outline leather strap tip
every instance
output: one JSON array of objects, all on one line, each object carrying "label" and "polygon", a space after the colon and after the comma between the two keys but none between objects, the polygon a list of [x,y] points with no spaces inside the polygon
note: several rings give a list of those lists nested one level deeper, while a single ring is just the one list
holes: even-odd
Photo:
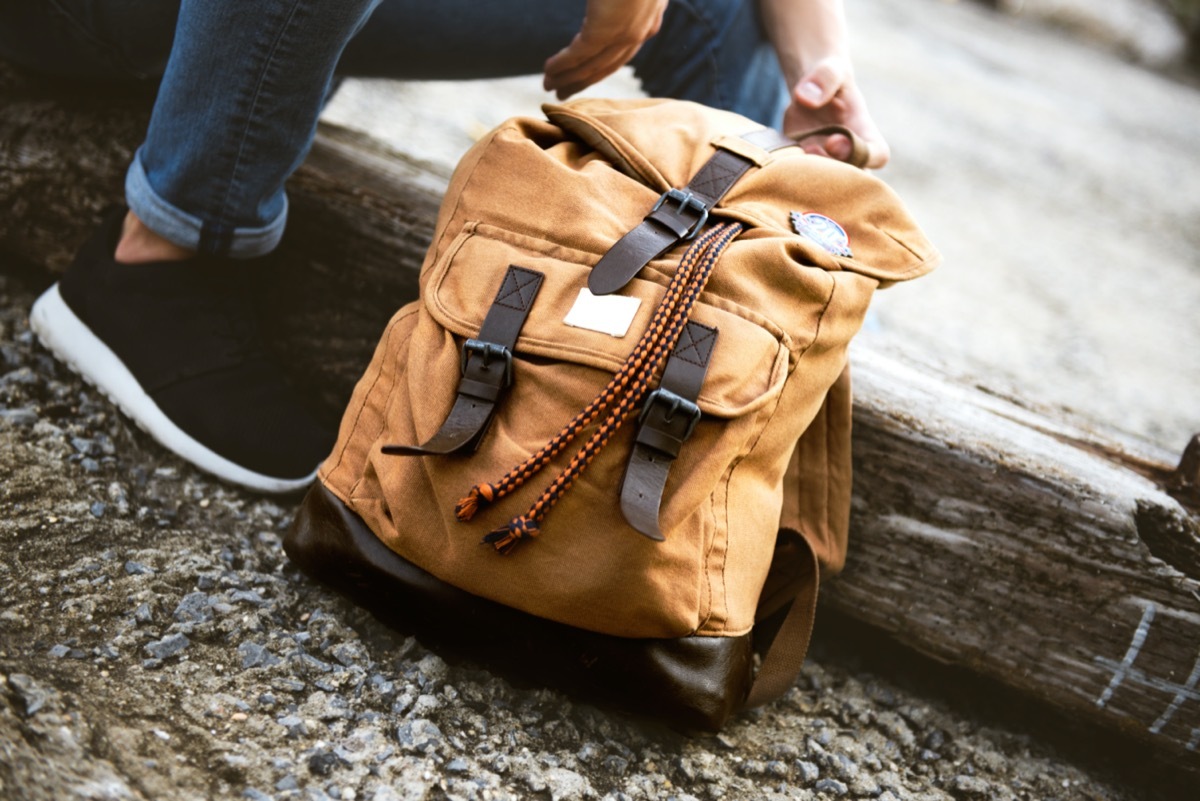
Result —
[{"label": "leather strap tip", "polygon": [[595,270],[589,273],[588,284],[588,289],[595,296],[611,294],[621,289],[628,281],[619,275],[615,276],[610,273],[602,273]]},{"label": "leather strap tip", "polygon": [[[629,502],[623,493],[621,501],[621,509],[627,523],[636,531],[651,540],[662,543],[666,538],[659,529],[657,519],[648,515],[647,510],[640,508],[636,505]],[[653,512],[657,513],[657,503]]]}]

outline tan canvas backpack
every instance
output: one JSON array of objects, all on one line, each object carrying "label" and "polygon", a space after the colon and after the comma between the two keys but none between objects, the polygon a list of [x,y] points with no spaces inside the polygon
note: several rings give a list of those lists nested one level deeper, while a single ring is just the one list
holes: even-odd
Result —
[{"label": "tan canvas backpack", "polygon": [[466,154],[452,179],[420,277],[420,298],[395,314],[345,413],[339,437],[285,542],[289,555],[310,574],[339,587],[378,614],[444,640],[470,641],[475,650],[551,665],[555,677],[684,726],[718,728],[733,711],[785,692],[800,667],[811,627],[819,575],[839,570],[845,557],[850,491],[848,346],[877,287],[932,270],[937,254],[887,186],[858,168],[802,152],[792,141],[739,116],[676,100],[584,101],[545,106],[546,119],[510,119]]}]

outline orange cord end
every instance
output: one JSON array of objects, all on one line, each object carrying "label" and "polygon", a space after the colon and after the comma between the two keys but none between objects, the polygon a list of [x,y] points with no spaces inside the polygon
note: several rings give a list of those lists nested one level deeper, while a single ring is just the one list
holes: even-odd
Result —
[{"label": "orange cord end", "polygon": [[540,529],[537,523],[525,517],[514,518],[507,526],[491,532],[483,537],[483,542],[491,545],[502,555],[506,555],[512,551],[521,540],[528,538],[536,538],[540,533]]},{"label": "orange cord end", "polygon": [[487,506],[495,499],[495,488],[489,484],[473,486],[467,496],[457,502],[455,506],[455,517],[461,522],[471,521],[480,508]]}]

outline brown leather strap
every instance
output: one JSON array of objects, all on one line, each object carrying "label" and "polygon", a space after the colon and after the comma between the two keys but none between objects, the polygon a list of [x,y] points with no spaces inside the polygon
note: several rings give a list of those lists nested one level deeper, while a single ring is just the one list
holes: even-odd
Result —
[{"label": "brown leather strap", "polygon": [[833,124],[788,135],[788,137],[793,143],[797,144],[808,138],[815,136],[827,136],[840,134],[847,137],[851,144],[851,153],[845,161],[855,167],[865,169],[870,156],[870,150],[868,144],[850,129],[842,125]]},{"label": "brown leather strap", "polygon": [[512,382],[512,350],[543,281],[543,273],[510,265],[476,338],[468,339],[464,344],[461,357],[461,377],[455,401],[444,423],[427,442],[419,446],[401,445],[384,445],[381,452],[393,455],[445,455],[468,448],[475,450],[490,421],[500,395]]},{"label": "brown leather strap", "polygon": [[[719,147],[684,189],[672,189],[663,194],[642,222],[616,242],[594,267],[589,275],[588,288],[595,295],[609,294],[622,288],[649,262],[680,242],[694,237],[707,220],[710,211],[733,186],[755,164],[751,159]],[[797,143],[772,129],[761,129],[741,136],[746,140],[769,151]]]},{"label": "brown leather strap", "polygon": [[622,483],[621,508],[626,521],[637,531],[656,541],[665,539],[658,526],[660,505],[671,464],[678,455],[683,443],[690,437],[701,414],[696,403],[711,359],[719,329],[688,321],[666,364],[658,389],[648,395],[642,409],[639,428]]},{"label": "brown leather strap", "polygon": [[778,610],[787,607],[783,619],[763,655],[761,665],[744,705],[750,707],[761,705],[782,696],[794,683],[805,657],[813,628],[819,584],[819,568],[815,554],[803,537],[794,532],[780,531],[783,549],[801,550],[788,557],[781,557],[778,547],[775,560],[788,562],[783,571],[778,571],[773,563],[772,574],[785,573],[783,584],[773,590],[770,586],[764,588],[764,596],[760,604],[760,621],[756,626],[756,633],[760,627],[765,628],[761,617],[769,617]]}]

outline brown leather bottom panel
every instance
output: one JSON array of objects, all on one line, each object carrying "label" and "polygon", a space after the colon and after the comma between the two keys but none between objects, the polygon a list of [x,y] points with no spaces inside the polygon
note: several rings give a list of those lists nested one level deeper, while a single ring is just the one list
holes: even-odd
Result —
[{"label": "brown leather bottom panel", "polygon": [[752,680],[753,651],[750,634],[739,637],[690,637],[658,640],[621,638],[590,632],[538,618],[467,593],[418,568],[383,545],[356,514],[318,482],[308,493],[283,542],[288,557],[310,577],[333,587],[389,625],[417,634],[424,640],[501,671],[577,693],[685,729],[716,730],[742,705]]}]

